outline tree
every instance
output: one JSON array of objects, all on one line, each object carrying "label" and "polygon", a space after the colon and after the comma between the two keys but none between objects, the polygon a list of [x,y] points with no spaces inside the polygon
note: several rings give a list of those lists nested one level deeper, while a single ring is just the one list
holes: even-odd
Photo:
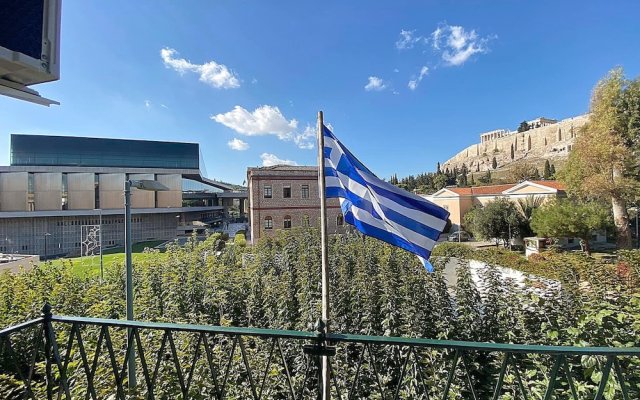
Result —
[{"label": "tree", "polygon": [[551,172],[551,166],[549,162],[549,160],[545,160],[543,176],[544,179],[550,179],[552,175]]},{"label": "tree", "polygon": [[487,169],[486,173],[478,178],[478,182],[481,184],[490,184],[492,180],[491,172],[488,170]]},{"label": "tree", "polygon": [[553,164],[551,164],[550,169],[551,174],[551,178],[555,178],[556,172],[555,165]]},{"label": "tree", "polygon": [[475,186],[476,183],[474,177],[472,173],[471,176],[469,183],[470,186]]},{"label": "tree", "polygon": [[459,174],[456,180],[456,185],[459,187],[464,187],[468,186],[467,174]]},{"label": "tree", "polygon": [[496,157],[493,157],[492,162],[492,168],[495,170],[497,167],[497,162]]},{"label": "tree", "polygon": [[585,199],[598,199],[610,202],[617,235],[617,244],[619,248],[631,248],[631,237],[627,207],[627,202],[631,201],[640,188],[640,181],[638,177],[638,160],[640,148],[640,77],[629,81],[620,67],[612,71],[595,86],[591,100],[589,121],[577,139],[565,167],[561,172],[561,179],[566,184],[569,194]]},{"label": "tree", "polygon": [[526,224],[524,219],[517,209],[514,203],[506,199],[502,198],[488,203],[483,207],[474,208],[465,215],[465,226],[472,231],[475,236],[484,239],[494,239],[497,247],[501,239],[506,246],[511,238],[521,236],[523,228]]},{"label": "tree", "polygon": [[544,202],[545,198],[540,196],[529,195],[528,197],[522,198],[517,199],[516,204],[516,208],[522,217],[525,223],[522,227],[522,236],[530,236],[533,232],[531,228],[531,222],[534,211],[540,207]]},{"label": "tree", "polygon": [[441,189],[447,186],[447,176],[443,174],[438,174],[433,180],[433,184],[434,188],[436,191]]},{"label": "tree", "polygon": [[595,201],[578,201],[565,199],[550,202],[533,211],[531,222],[531,226],[533,230],[538,236],[551,237],[579,237],[583,243],[585,254],[590,255],[590,246],[589,241],[593,232],[604,229],[610,221],[610,215],[606,208],[601,204]]},{"label": "tree", "polygon": [[513,160],[515,155],[514,152],[514,146],[512,143],[510,149],[510,154],[511,160]]},{"label": "tree", "polygon": [[524,162],[520,162],[518,163],[514,163],[508,173],[507,178],[510,182],[520,182],[526,180],[536,179],[539,177],[539,173],[534,166],[528,163]]},{"label": "tree", "polygon": [[527,121],[524,121],[522,122],[521,122],[517,130],[520,134],[521,133],[529,130],[529,123],[528,125]]},{"label": "tree", "polygon": [[437,162],[437,166],[436,173],[439,174],[441,173],[441,167],[439,162]]}]

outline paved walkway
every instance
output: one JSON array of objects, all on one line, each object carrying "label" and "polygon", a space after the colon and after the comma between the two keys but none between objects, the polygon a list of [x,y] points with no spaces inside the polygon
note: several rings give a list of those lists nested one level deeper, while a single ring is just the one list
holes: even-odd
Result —
[{"label": "paved walkway", "polygon": [[224,223],[222,231],[228,234],[230,238],[234,237],[237,232],[241,230],[245,230],[245,232],[248,228],[248,223],[229,223],[228,225]]}]

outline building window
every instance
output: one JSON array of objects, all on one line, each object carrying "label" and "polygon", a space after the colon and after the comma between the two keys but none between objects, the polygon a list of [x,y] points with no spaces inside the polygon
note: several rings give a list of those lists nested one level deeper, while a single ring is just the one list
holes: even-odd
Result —
[{"label": "building window", "polygon": [[337,226],[341,226],[344,225],[344,218],[343,214],[339,214],[336,218],[336,224]]},{"label": "building window", "polygon": [[67,173],[62,173],[62,202],[61,209],[63,210],[67,210],[68,208],[68,177]]},{"label": "building window", "polygon": [[95,203],[94,208],[96,209],[100,209],[100,198],[99,179],[99,174],[94,174],[94,185],[95,199]]},{"label": "building window", "polygon": [[289,185],[285,185],[283,188],[283,198],[291,198],[291,186]]},{"label": "building window", "polygon": [[309,185],[302,185],[301,188],[301,198],[309,198]]},{"label": "building window", "polygon": [[34,194],[35,184],[35,182],[34,173],[28,173],[28,194]]},{"label": "building window", "polygon": [[284,217],[283,226],[286,229],[290,229],[291,227],[291,217],[287,215],[287,216]]},{"label": "building window", "polygon": [[265,229],[272,229],[273,227],[273,222],[272,217],[268,216],[266,217],[265,218]]},{"label": "building window", "polygon": [[272,189],[271,185],[265,185],[264,188],[264,198],[272,198]]}]

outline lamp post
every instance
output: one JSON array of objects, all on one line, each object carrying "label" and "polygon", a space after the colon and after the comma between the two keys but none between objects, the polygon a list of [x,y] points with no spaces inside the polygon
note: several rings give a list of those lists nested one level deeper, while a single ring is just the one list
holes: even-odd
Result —
[{"label": "lamp post", "polygon": [[99,212],[99,240],[100,248],[99,252],[100,260],[100,276],[101,280],[104,280],[103,259],[103,241],[102,228],[103,230],[102,223],[102,210],[101,208],[96,210],[100,211]]},{"label": "lamp post", "polygon": [[44,257],[46,261],[48,253],[47,248],[47,237],[52,235],[46,231],[43,235],[44,235]]},{"label": "lamp post", "polygon": [[[165,191],[170,190],[165,185],[153,180],[125,180],[124,185],[125,224],[125,254],[126,276],[126,316],[129,321],[134,320],[133,303],[133,289],[132,266],[132,242],[131,219],[131,188],[133,187],[141,190],[154,191]],[[128,367],[128,386],[130,390],[136,388],[135,359],[135,339],[128,343],[129,350]],[[127,341],[131,336],[131,329],[128,327]]]}]

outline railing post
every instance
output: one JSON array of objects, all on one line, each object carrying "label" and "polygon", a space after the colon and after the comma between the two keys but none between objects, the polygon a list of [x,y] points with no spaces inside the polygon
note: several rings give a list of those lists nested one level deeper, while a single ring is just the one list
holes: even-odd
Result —
[{"label": "railing post", "polygon": [[330,357],[336,355],[336,347],[329,345],[326,337],[327,333],[325,321],[320,318],[316,323],[315,329],[318,334],[314,339],[314,343],[310,345],[303,345],[303,352],[311,357],[316,357],[318,368],[318,379],[319,399],[323,399],[328,392],[324,389],[329,389],[330,387],[325,380],[324,360],[326,359],[327,366],[327,370],[329,369],[330,361]]},{"label": "railing post", "polygon": [[45,356],[45,376],[46,384],[47,400],[53,400],[53,377],[51,367],[51,342],[50,337],[51,317],[52,315],[51,310],[51,306],[46,302],[42,309],[43,325],[45,344],[44,350]]},{"label": "railing post", "polygon": [[46,302],[42,310],[42,316],[44,320],[45,348],[45,354],[46,364],[45,369],[47,388],[47,398],[52,400],[53,392],[53,375],[51,370],[52,358],[58,369],[60,376],[60,385],[62,390],[64,390],[66,398],[70,400],[71,398],[65,371],[62,364],[51,320],[52,320],[51,306]]}]

